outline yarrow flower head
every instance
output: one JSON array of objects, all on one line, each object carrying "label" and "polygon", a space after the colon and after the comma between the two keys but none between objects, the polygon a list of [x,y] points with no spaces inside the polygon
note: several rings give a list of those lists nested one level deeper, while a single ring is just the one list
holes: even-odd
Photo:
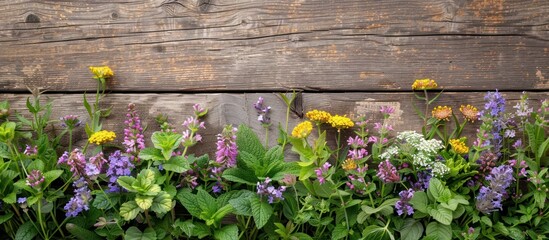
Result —
[{"label": "yarrow flower head", "polygon": [[357,169],[357,164],[355,160],[351,158],[347,158],[342,164],[342,169],[347,170],[345,171],[353,170]]},{"label": "yarrow flower head", "polygon": [[85,210],[89,210],[89,204],[92,199],[90,189],[89,191],[88,185],[84,178],[81,178],[73,183],[75,196],[73,196],[65,206],[64,209],[66,211],[66,217],[76,217],[80,213]]},{"label": "yarrow flower head", "polygon": [[26,182],[27,185],[32,187],[33,188],[40,188],[40,184],[44,182],[45,180],[44,176],[40,170],[32,170],[27,177]]},{"label": "yarrow flower head", "polygon": [[109,186],[109,192],[120,192],[121,190],[117,182],[118,176],[128,176],[131,174],[131,170],[135,167],[130,160],[129,156],[122,155],[121,151],[118,150],[111,154],[108,159],[108,168],[106,172],[107,177],[109,180],[108,188]]},{"label": "yarrow flower head", "polygon": [[452,148],[457,154],[467,154],[469,151],[469,147],[467,147],[464,141],[464,139],[450,139],[449,141]]},{"label": "yarrow flower head", "polygon": [[333,127],[339,130],[344,129],[350,128],[354,126],[354,122],[349,118],[345,116],[335,115],[331,117],[328,122]]},{"label": "yarrow flower head", "polygon": [[135,104],[130,103],[127,108],[126,120],[123,123],[127,126],[124,130],[124,142],[122,143],[126,149],[126,153],[129,154],[131,159],[135,161],[135,160],[139,160],[137,156],[141,150],[145,148],[145,143],[142,124],[141,125],[141,120],[135,108]]},{"label": "yarrow flower head", "polygon": [[98,145],[104,144],[112,141],[116,138],[116,134],[114,132],[105,130],[101,130],[92,134],[88,140],[91,143]]},{"label": "yarrow flower head", "polygon": [[397,214],[400,216],[404,214],[407,215],[411,215],[415,212],[414,211],[413,207],[409,204],[409,202],[412,198],[414,194],[415,193],[413,189],[407,189],[409,190],[404,190],[399,193],[400,198],[401,199],[397,201],[395,205],[395,209],[397,210]]},{"label": "yarrow flower head", "polygon": [[114,76],[114,74],[112,70],[107,66],[96,67],[90,66],[89,68],[90,70],[93,74],[95,79],[103,79],[108,78]]},{"label": "yarrow flower head", "polygon": [[294,128],[292,132],[292,137],[297,138],[306,138],[312,131],[313,126],[311,122],[309,121],[303,121]]},{"label": "yarrow flower head", "polygon": [[439,119],[437,120],[442,120],[449,121],[449,119],[452,115],[452,108],[447,106],[436,106],[432,111],[432,115],[433,117]]},{"label": "yarrow flower head", "polygon": [[461,105],[459,109],[459,110],[467,121],[473,122],[479,119],[479,112],[477,108],[473,106],[468,104],[469,105]]},{"label": "yarrow flower head", "polygon": [[428,79],[416,79],[412,85],[412,89],[415,90],[426,90],[435,89],[439,86],[438,85],[435,81],[436,80]]},{"label": "yarrow flower head", "polygon": [[269,114],[271,110],[271,106],[264,106],[264,99],[263,97],[259,97],[257,102],[253,104],[253,105],[257,112],[258,116],[258,120],[261,124],[265,126],[269,126],[271,122],[271,120]]},{"label": "yarrow flower head", "polygon": [[325,111],[317,110],[316,109],[314,110],[308,111],[305,115],[307,118],[314,122],[324,123],[328,123],[328,122],[332,116],[331,114]]},{"label": "yarrow flower head", "polygon": [[391,183],[391,182],[395,183],[400,181],[400,177],[395,167],[389,160],[386,160],[379,163],[378,167],[378,171],[376,175],[385,183]]},{"label": "yarrow flower head", "polygon": [[281,186],[277,188],[273,187],[271,183],[272,180],[268,177],[262,182],[257,182],[257,193],[258,195],[267,197],[268,203],[271,204],[275,202],[275,201],[284,200],[283,193],[286,190],[286,186]]},{"label": "yarrow flower head", "polygon": [[77,115],[67,115],[65,116],[60,118],[61,124],[62,127],[65,128],[69,129],[73,129],[77,127],[81,126],[82,122],[79,120],[79,116]]}]

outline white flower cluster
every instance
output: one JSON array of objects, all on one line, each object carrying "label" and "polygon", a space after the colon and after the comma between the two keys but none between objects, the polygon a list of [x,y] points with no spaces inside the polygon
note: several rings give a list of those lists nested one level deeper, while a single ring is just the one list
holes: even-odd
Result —
[{"label": "white flower cluster", "polygon": [[426,140],[422,134],[417,133],[414,131],[405,131],[398,134],[396,138],[398,140],[396,144],[387,148],[380,156],[381,159],[388,159],[399,154],[402,154],[411,156],[413,165],[431,170],[434,176],[441,176],[449,172],[449,168],[442,162],[435,161],[438,151],[444,148],[442,141],[434,139]]}]

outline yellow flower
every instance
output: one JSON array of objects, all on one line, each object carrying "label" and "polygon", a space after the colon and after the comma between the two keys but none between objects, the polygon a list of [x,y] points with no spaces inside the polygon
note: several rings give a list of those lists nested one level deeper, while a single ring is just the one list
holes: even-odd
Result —
[{"label": "yellow flower", "polygon": [[350,158],[346,160],[342,163],[342,168],[347,171],[349,170],[353,170],[357,168],[357,164],[356,164],[355,160],[354,160]]},{"label": "yellow flower", "polygon": [[98,67],[94,67],[90,66],[89,68],[92,73],[94,74],[94,78],[99,79],[104,79],[110,77],[112,77],[114,74],[112,70],[107,66]]},{"label": "yellow flower", "polygon": [[306,114],[306,117],[310,119],[312,121],[324,123],[328,123],[329,119],[332,117],[331,114],[325,111],[315,110],[317,109],[310,111],[309,110]]},{"label": "yellow flower", "polygon": [[478,113],[479,113],[477,108],[471,105],[465,105],[467,106],[461,105],[459,110],[462,113],[466,120],[473,122],[477,120],[478,120]]},{"label": "yellow flower", "polygon": [[354,122],[349,118],[345,116],[343,116],[335,115],[330,118],[328,122],[333,127],[339,130],[342,129],[350,128],[354,126]]},{"label": "yellow flower", "polygon": [[94,143],[98,145],[99,145],[112,141],[116,138],[116,134],[114,132],[105,130],[101,130],[101,131],[93,133],[88,140],[90,143]]},{"label": "yellow flower", "polygon": [[423,90],[436,89],[438,86],[435,80],[429,79],[416,79],[412,85],[412,89],[415,90]]},{"label": "yellow flower", "polygon": [[309,121],[304,121],[296,126],[293,130],[292,132],[292,136],[296,138],[305,138],[311,133],[313,126],[311,122]]},{"label": "yellow flower", "polygon": [[449,141],[451,146],[454,151],[455,152],[459,154],[465,154],[469,152],[469,147],[467,147],[463,140],[457,139],[452,139]]},{"label": "yellow flower", "polygon": [[449,121],[449,119],[452,114],[452,108],[447,106],[436,106],[432,111],[432,116],[440,120],[444,120]]}]

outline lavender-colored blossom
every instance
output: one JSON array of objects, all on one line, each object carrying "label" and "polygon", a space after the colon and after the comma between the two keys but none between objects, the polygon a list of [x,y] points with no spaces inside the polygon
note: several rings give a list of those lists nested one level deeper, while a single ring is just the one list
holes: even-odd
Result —
[{"label": "lavender-colored blossom", "polygon": [[257,182],[257,193],[258,195],[267,197],[268,201],[271,205],[274,201],[279,200],[284,200],[283,193],[286,190],[286,186],[281,186],[277,188],[276,188],[270,184],[272,180],[268,177],[267,177],[264,182]]},{"label": "lavender-colored blossom", "polygon": [[380,108],[380,112],[385,115],[389,115],[395,112],[395,108],[390,106],[381,106]]},{"label": "lavender-colored blossom", "polygon": [[204,121],[200,121],[199,118],[194,118],[196,117],[192,116],[190,117],[189,117],[184,121],[182,125],[187,128],[193,132],[197,132],[200,128],[205,129],[205,123]]},{"label": "lavender-colored blossom", "polygon": [[347,141],[348,145],[353,149],[362,148],[366,147],[366,144],[363,139],[358,136],[353,137],[349,137],[349,139]]},{"label": "lavender-colored blossom", "polygon": [[131,103],[127,107],[126,119],[123,123],[127,126],[124,130],[124,140],[122,144],[124,145],[126,150],[125,152],[129,154],[132,161],[139,161],[138,157],[139,151],[145,148],[145,142],[143,133],[143,129],[140,118],[135,108],[135,104]]},{"label": "lavender-colored blossom", "polygon": [[413,189],[417,190],[418,191],[423,191],[429,188],[430,179],[432,178],[431,172],[421,171],[417,174],[418,181],[413,184]]},{"label": "lavender-colored blossom", "polygon": [[316,174],[318,180],[320,184],[324,184],[329,170],[331,166],[331,164],[327,162],[323,164],[324,165],[314,170]]},{"label": "lavender-colored blossom", "polygon": [[271,110],[271,106],[264,106],[264,99],[263,97],[259,97],[257,102],[253,104],[253,105],[257,112],[258,116],[258,120],[262,125],[266,125],[268,126],[271,122],[271,120],[269,114]]},{"label": "lavender-colored blossom", "polygon": [[399,193],[400,198],[401,199],[396,202],[395,207],[396,210],[398,215],[401,216],[402,214],[411,215],[415,212],[414,211],[413,207],[409,204],[409,202],[412,198],[414,194],[415,193],[413,189],[407,189],[409,190],[404,190]]},{"label": "lavender-colored blossom", "polygon": [[221,193],[223,189],[223,187],[221,183],[220,182],[216,182],[212,187],[212,192],[215,193]]},{"label": "lavender-colored blossom", "polygon": [[89,158],[89,164],[92,164],[98,169],[99,173],[103,173],[103,167],[106,162],[107,164],[107,160],[104,157],[104,156],[103,152],[100,152],[94,156]]},{"label": "lavender-colored blossom", "polygon": [[81,149],[76,148],[69,154],[68,152],[64,152],[64,154],[59,158],[58,163],[59,164],[65,164],[70,167],[70,171],[73,173],[73,177],[75,178],[79,178],[83,176],[86,176],[85,173],[84,169],[86,164],[85,156],[83,154],[80,150]]},{"label": "lavender-colored blossom", "polygon": [[[482,116],[482,121],[488,125],[491,129],[491,141],[490,143],[493,147],[494,151],[499,155],[499,152],[502,146],[503,139],[502,132],[504,128],[505,124],[504,118],[505,106],[505,100],[501,94],[496,90],[496,92],[488,92],[484,98],[487,102],[486,103],[483,111],[478,114]],[[487,143],[484,143],[483,146],[487,145]]]},{"label": "lavender-colored blossom", "polygon": [[17,199],[17,203],[19,204],[23,204],[27,202],[27,198],[25,197],[21,197]]},{"label": "lavender-colored blossom", "polygon": [[30,145],[26,145],[26,147],[24,151],[24,154],[28,156],[30,156],[38,154],[38,148],[37,146],[33,146],[31,147]]},{"label": "lavender-colored blossom", "polygon": [[517,109],[516,110],[515,115],[523,119],[528,118],[533,112],[533,108],[529,108],[528,99],[526,92],[523,92],[522,96],[521,94],[521,99],[513,108]]},{"label": "lavender-colored blossom", "polygon": [[522,147],[522,141],[523,140],[519,139],[512,145],[513,148],[518,149]]},{"label": "lavender-colored blossom", "polygon": [[200,134],[196,133],[194,133],[188,129],[182,132],[183,137],[182,144],[185,147],[189,147],[194,146],[194,145],[202,140],[202,136]]},{"label": "lavender-colored blossom", "polygon": [[197,103],[198,104],[194,104],[193,107],[194,112],[195,116],[200,117],[205,116],[203,115],[207,114],[207,110],[201,106],[201,105]]},{"label": "lavender-colored blossom", "polygon": [[73,183],[75,196],[73,196],[65,206],[64,209],[66,211],[66,217],[75,217],[81,212],[85,210],[89,210],[89,204],[92,199],[90,190],[88,188],[88,184],[84,178],[81,178]]},{"label": "lavender-colored blossom", "polygon": [[91,163],[87,163],[85,168],[84,170],[86,175],[90,180],[94,180],[97,179],[97,178],[100,173],[100,171],[97,167],[97,166]]},{"label": "lavender-colored blossom", "polygon": [[65,128],[69,129],[73,129],[77,127],[81,126],[82,122],[79,120],[79,116],[77,115],[67,115],[65,116],[60,118],[61,124],[62,127]]},{"label": "lavender-colored blossom", "polygon": [[350,147],[348,154],[349,157],[354,160],[358,160],[364,158],[368,153],[366,149],[365,148],[367,147],[367,143],[365,143],[363,139],[358,136],[353,137],[348,137],[350,138],[346,141]]},{"label": "lavender-colored blossom", "polygon": [[35,188],[45,181],[45,179],[41,171],[39,170],[32,170],[27,177],[26,182],[27,185],[32,187]]},{"label": "lavender-colored blossom", "polygon": [[224,129],[222,133],[217,135],[216,154],[216,162],[222,169],[231,168],[236,166],[236,157],[238,153],[236,142],[236,133],[237,129],[229,126]]},{"label": "lavender-colored blossom", "polygon": [[495,211],[502,210],[502,201],[508,197],[507,189],[511,184],[514,180],[513,175],[513,171],[511,167],[507,165],[503,165],[492,169],[490,175],[484,178],[489,182],[487,186],[482,186],[477,197],[476,207],[481,213],[488,214]]},{"label": "lavender-colored blossom", "polygon": [[131,162],[128,156],[122,155],[120,151],[116,151],[110,155],[108,159],[109,159],[108,169],[106,174],[109,179],[109,192],[118,192],[122,190],[118,185],[117,180],[119,176],[129,176],[134,166]]},{"label": "lavender-colored blossom", "polygon": [[378,171],[377,175],[383,182],[387,183],[394,182],[398,182],[400,181],[400,177],[395,167],[389,160],[386,160],[381,162],[378,166]]}]

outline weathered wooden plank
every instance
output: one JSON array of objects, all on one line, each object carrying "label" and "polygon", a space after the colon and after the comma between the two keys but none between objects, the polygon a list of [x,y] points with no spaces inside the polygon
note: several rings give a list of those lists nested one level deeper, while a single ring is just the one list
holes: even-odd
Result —
[{"label": "weathered wooden plank", "polygon": [[[207,129],[202,131],[204,142],[192,150],[197,154],[207,153],[213,153],[215,149],[215,135],[219,133],[225,124],[249,124],[260,136],[264,136],[264,129],[257,123],[257,115],[252,105],[260,95],[265,98],[265,104],[272,106],[272,124],[269,142],[273,145],[276,141],[278,123],[285,127],[285,106],[275,93],[253,94],[112,94],[105,97],[104,106],[113,105],[113,114],[108,118],[104,120],[104,129],[115,130],[118,136],[116,143],[120,144],[123,139],[123,122],[127,104],[134,103],[148,129],[145,135],[148,139],[153,132],[159,129],[154,120],[157,114],[164,113],[168,115],[171,121],[178,131],[182,130],[181,124],[187,116],[192,114],[192,106],[195,102],[209,108],[209,113],[205,119]],[[413,104],[422,105],[411,93],[303,93],[303,111],[315,109],[325,110],[336,114],[345,115],[355,118],[363,115],[370,119],[370,128],[374,123],[382,118],[378,107],[385,106],[391,106],[395,108],[395,113],[389,120],[395,131],[412,130],[420,131],[422,122],[413,111]],[[87,121],[86,112],[82,104],[82,96],[77,94],[47,94],[42,97],[51,99],[54,108],[53,117],[57,118],[66,114],[76,114],[81,116],[83,121]],[[482,92],[464,93],[444,93],[437,102],[442,105],[450,105],[456,112],[460,104],[472,104],[481,109],[484,103]],[[0,94],[0,99],[12,102],[12,110],[25,114],[25,106],[26,94]],[[521,93],[515,92],[504,92],[509,111],[519,98]],[[532,106],[539,106],[539,101],[549,97],[547,92],[529,93]],[[292,113],[289,119],[289,131],[302,120]],[[76,139],[80,139],[77,145],[83,145],[85,141],[85,134],[82,128],[75,132]],[[466,134],[474,134],[479,122],[467,125]],[[352,135],[352,131],[346,130],[343,136]],[[59,129],[59,126],[54,124],[55,128]],[[330,129],[330,134],[335,133]]]},{"label": "weathered wooden plank", "polygon": [[448,89],[460,90],[517,89],[549,89],[549,50],[547,43],[549,36],[549,1],[442,1],[361,1],[353,0],[331,1],[236,1],[199,1],[195,0],[114,2],[100,1],[33,2],[19,0],[0,3],[0,8],[4,13],[0,18],[0,89],[4,91],[25,91],[25,85],[41,84],[57,91],[93,90],[95,86],[86,70],[89,65],[108,64],[118,73],[110,89],[118,91],[183,91],[187,92],[277,90],[296,88],[309,90],[346,91],[407,90],[414,78],[435,78]]}]

